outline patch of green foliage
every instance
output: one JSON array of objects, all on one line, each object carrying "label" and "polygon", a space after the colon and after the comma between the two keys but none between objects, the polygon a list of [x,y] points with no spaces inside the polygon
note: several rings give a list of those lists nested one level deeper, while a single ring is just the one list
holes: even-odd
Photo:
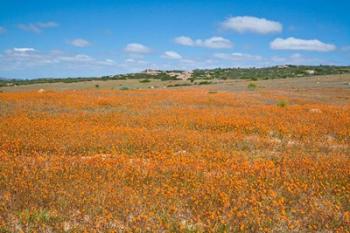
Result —
[{"label": "patch of green foliage", "polygon": [[[350,73],[350,66],[327,66],[323,65],[317,66],[302,66],[288,65],[286,66],[279,66],[259,68],[227,68],[205,69],[200,69],[194,70],[190,79],[188,79],[192,82],[199,79],[204,80],[209,80],[218,79],[222,80],[231,79],[248,79],[253,81],[260,80],[283,78],[303,77],[317,75],[328,75]],[[78,77],[56,78],[23,79],[0,79],[0,87],[8,86],[33,84],[48,83],[56,83],[60,82],[65,83],[71,83],[85,81],[93,81],[100,80],[98,81],[117,80],[138,79],[143,80],[154,79],[158,79],[162,81],[177,80],[177,76],[171,76],[166,72],[159,72],[158,74],[136,73],[116,75],[96,77]],[[179,73],[182,71],[171,71],[174,73]]]},{"label": "patch of green foliage", "polygon": [[286,107],[287,107],[288,103],[286,100],[280,100],[277,102],[277,106],[279,107],[283,107],[281,108]]},{"label": "patch of green foliage", "polygon": [[152,81],[148,79],[144,79],[139,81],[141,83],[148,83]]},{"label": "patch of green foliage", "polygon": [[48,211],[44,210],[30,211],[27,209],[23,211],[19,213],[18,212],[19,222],[23,225],[28,225],[37,223],[41,223],[45,224],[49,223],[52,218],[49,213]]},{"label": "patch of green foliage", "polygon": [[202,81],[197,84],[199,85],[208,85],[213,83],[210,81]]},{"label": "patch of green foliage", "polygon": [[270,79],[285,78],[301,77],[317,75],[326,75],[339,74],[350,73],[350,66],[301,66],[290,65],[277,67],[279,66],[260,68],[224,68],[210,69],[194,70],[191,78],[200,79],[220,79],[224,80],[229,79],[249,79],[253,81]]},{"label": "patch of green foliage", "polygon": [[188,86],[192,86],[192,84],[188,83],[180,83],[178,84],[171,84],[166,86],[169,87],[179,87]]},{"label": "patch of green foliage", "polygon": [[252,91],[256,89],[257,87],[257,85],[256,84],[251,82],[251,83],[248,84],[248,89]]}]

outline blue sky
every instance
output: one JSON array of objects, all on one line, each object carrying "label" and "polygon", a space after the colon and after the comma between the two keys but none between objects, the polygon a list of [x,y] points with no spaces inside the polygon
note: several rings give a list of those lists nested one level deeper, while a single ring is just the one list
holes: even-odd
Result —
[{"label": "blue sky", "polygon": [[17,78],[84,76],[92,76],[141,71],[146,68],[169,69],[184,69],[188,70],[198,68],[268,66],[282,64],[309,64],[316,65],[323,64],[350,65],[350,3],[345,0],[266,0],[249,0],[245,1],[231,0],[212,1],[206,0],[114,0],[89,1],[85,0],[21,0],[0,0],[0,77]]}]

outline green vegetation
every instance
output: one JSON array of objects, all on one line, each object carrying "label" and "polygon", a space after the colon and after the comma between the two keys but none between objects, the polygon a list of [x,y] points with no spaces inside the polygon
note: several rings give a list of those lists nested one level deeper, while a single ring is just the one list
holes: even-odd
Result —
[{"label": "green vegetation", "polygon": [[148,79],[144,79],[139,81],[141,83],[148,83],[152,81]]},{"label": "green vegetation", "polygon": [[282,108],[287,106],[288,104],[289,103],[285,100],[280,100],[277,102],[277,106],[279,107],[283,107]]},{"label": "green vegetation", "polygon": [[337,74],[350,73],[350,66],[303,66],[287,65],[289,66],[280,66],[261,68],[222,68],[212,69],[194,70],[192,76],[193,79],[204,79],[208,80],[213,79],[220,79],[224,80],[229,79],[248,79],[253,81],[271,79],[284,78],[301,77],[319,75],[328,75]]},{"label": "green vegetation", "polygon": [[178,84],[171,84],[166,86],[169,87],[179,87],[188,86],[192,86],[192,84],[188,83],[180,83]]},{"label": "green vegetation", "polygon": [[[304,77],[318,75],[328,75],[350,73],[350,66],[302,66],[289,65],[285,66],[280,66],[261,68],[228,68],[206,69],[200,69],[194,70],[190,79],[191,83],[193,83],[197,80],[205,80],[196,84],[202,85],[211,84],[209,80],[218,79],[222,80],[233,79],[245,79],[254,81],[261,80],[283,78]],[[183,71],[160,71],[156,74],[142,73],[137,73],[114,75],[98,77],[79,77],[57,78],[44,78],[27,80],[13,79],[6,79],[0,78],[0,87],[8,86],[49,83],[56,83],[60,82],[65,83],[71,83],[85,81],[99,81],[116,80],[139,79],[141,84],[148,82],[152,79],[164,81],[178,80],[176,74],[177,72],[179,74]],[[175,75],[169,75],[169,73],[175,73]]]},{"label": "green vegetation", "polygon": [[52,218],[49,213],[48,211],[44,210],[30,211],[27,209],[23,211],[19,213],[18,212],[19,222],[22,225],[28,225],[38,223],[49,223]]},{"label": "green vegetation", "polygon": [[248,85],[248,89],[250,90],[254,90],[258,87],[257,86],[255,83],[249,83]]},{"label": "green vegetation", "polygon": [[210,81],[202,81],[196,84],[201,85],[208,85],[213,83]]}]

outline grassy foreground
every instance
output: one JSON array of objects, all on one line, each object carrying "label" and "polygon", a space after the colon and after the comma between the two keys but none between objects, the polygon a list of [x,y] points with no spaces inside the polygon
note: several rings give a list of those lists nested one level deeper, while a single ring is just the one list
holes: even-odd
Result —
[{"label": "grassy foreground", "polygon": [[309,232],[350,232],[350,105],[308,102],[301,99],[290,100],[286,95],[273,96],[265,93],[258,96],[252,91],[233,93],[189,88],[172,90],[88,90],[84,91],[0,93],[0,232],[77,232],[86,231],[113,232],[117,231],[136,232]]}]

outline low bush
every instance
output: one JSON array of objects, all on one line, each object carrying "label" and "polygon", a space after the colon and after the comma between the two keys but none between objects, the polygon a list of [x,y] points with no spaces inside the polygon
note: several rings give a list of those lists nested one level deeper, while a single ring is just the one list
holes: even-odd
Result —
[{"label": "low bush", "polygon": [[248,85],[248,89],[250,90],[254,90],[258,87],[257,86],[255,83],[249,83]]},{"label": "low bush", "polygon": [[210,81],[202,81],[197,84],[199,85],[208,85],[213,83]]},{"label": "low bush", "polygon": [[280,100],[277,102],[277,106],[280,107],[286,107],[288,104],[289,103],[285,100]]},{"label": "low bush", "polygon": [[145,80],[141,80],[138,82],[143,83],[148,83],[152,81],[148,79],[143,79]]}]

